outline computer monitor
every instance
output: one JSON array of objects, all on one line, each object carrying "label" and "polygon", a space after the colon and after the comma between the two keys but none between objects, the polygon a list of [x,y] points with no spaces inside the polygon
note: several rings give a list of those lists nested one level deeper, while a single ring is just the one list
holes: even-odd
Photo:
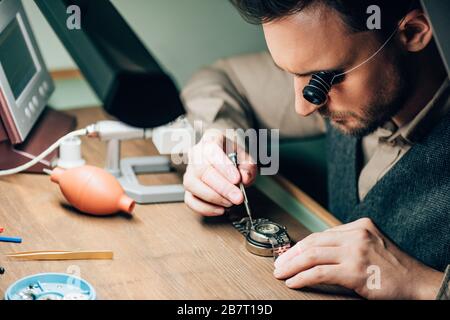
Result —
[{"label": "computer monitor", "polygon": [[[72,130],[76,124],[75,118],[45,107],[54,89],[54,84],[43,60],[22,4],[21,0],[0,0],[0,169],[9,169],[26,163],[45,150],[59,138]],[[27,172],[42,172],[42,169],[50,167],[57,157],[57,151],[50,154]]]},{"label": "computer monitor", "polygon": [[[166,124],[174,120],[185,112],[176,87],[170,76],[160,66],[112,3],[108,0],[34,0],[41,11],[80,69],[86,79],[102,102],[105,110],[123,122],[133,126],[148,128]],[[68,7],[77,6],[80,10],[81,29],[72,29],[67,27],[68,13]]]},{"label": "computer monitor", "polygon": [[19,144],[24,142],[39,117],[43,111],[54,88],[53,82],[47,70],[30,27],[30,25],[20,0],[2,0],[0,4],[0,113],[4,128],[7,133],[7,137],[12,144]]}]

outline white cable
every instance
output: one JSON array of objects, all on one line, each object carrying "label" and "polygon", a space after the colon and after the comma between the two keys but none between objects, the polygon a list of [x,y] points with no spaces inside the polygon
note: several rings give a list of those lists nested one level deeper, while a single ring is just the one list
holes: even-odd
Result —
[{"label": "white cable", "polygon": [[57,141],[46,150],[38,156],[29,162],[20,166],[16,168],[0,171],[0,176],[6,176],[16,174],[26,170],[32,167],[42,160],[59,147],[64,140],[69,138],[87,135],[88,133],[88,128],[78,130],[74,131],[64,136]]}]

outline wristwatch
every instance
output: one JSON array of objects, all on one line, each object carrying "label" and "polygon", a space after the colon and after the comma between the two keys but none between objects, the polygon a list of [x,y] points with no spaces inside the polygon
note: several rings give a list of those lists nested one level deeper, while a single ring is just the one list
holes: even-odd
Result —
[{"label": "wristwatch", "polygon": [[256,255],[277,258],[291,247],[291,240],[287,232],[287,228],[279,224],[264,218],[261,218],[253,220],[253,228],[249,218],[246,217],[238,221],[234,221],[233,224],[236,229],[245,236],[247,250]]}]

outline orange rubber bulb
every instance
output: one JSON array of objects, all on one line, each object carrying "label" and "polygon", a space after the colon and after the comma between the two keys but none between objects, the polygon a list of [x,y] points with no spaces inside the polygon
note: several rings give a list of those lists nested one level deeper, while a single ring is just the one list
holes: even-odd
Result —
[{"label": "orange rubber bulb", "polygon": [[67,170],[56,168],[51,172],[51,181],[59,184],[62,193],[70,204],[82,212],[89,214],[102,216],[103,215],[109,215],[120,212],[131,214],[135,206],[135,201],[126,195],[123,189],[115,177],[106,171],[97,167],[85,165],[83,166]]}]

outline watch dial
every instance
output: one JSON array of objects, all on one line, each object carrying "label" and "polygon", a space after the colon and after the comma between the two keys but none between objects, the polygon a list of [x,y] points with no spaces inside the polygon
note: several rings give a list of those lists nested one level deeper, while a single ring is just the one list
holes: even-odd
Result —
[{"label": "watch dial", "polygon": [[263,223],[265,224],[257,225],[256,227],[256,231],[260,233],[267,234],[269,235],[276,234],[280,229],[277,225],[269,223]]}]

